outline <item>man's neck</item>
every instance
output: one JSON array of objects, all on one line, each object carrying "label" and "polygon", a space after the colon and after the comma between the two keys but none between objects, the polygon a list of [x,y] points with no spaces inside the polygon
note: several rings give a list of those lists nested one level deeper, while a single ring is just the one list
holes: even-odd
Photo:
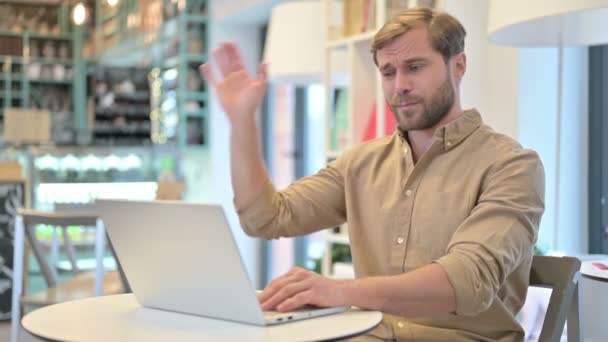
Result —
[{"label": "man's neck", "polygon": [[463,111],[459,105],[455,105],[445,117],[441,121],[431,128],[424,130],[415,130],[407,131],[405,136],[406,136],[411,147],[414,164],[428,151],[435,140],[436,139],[434,135],[437,129],[459,118],[463,115]]}]

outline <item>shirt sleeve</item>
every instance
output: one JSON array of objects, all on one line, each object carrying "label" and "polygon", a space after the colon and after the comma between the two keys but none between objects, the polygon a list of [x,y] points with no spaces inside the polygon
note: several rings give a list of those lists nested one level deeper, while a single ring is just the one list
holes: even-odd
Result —
[{"label": "shirt sleeve", "polygon": [[263,190],[255,200],[248,206],[239,210],[238,213],[241,225],[248,235],[269,239],[274,238],[295,236],[308,234],[318,230],[335,226],[343,223],[346,219],[345,193],[343,171],[344,157],[340,157],[314,175],[306,177],[293,183],[283,191],[276,191],[275,187],[269,182],[265,184]]},{"label": "shirt sleeve", "polygon": [[478,202],[470,214],[457,229],[447,247],[447,254],[434,261],[443,267],[455,292],[457,306],[456,315],[474,316],[488,309],[507,278],[526,258],[531,260],[534,244],[537,238],[540,221],[544,208],[544,170],[540,160],[535,152],[520,149],[511,153],[491,166],[482,186]]}]

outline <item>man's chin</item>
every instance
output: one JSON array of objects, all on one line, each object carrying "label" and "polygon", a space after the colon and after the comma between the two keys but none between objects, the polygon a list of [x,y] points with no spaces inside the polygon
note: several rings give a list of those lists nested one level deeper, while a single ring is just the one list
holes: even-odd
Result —
[{"label": "man's chin", "polygon": [[416,126],[418,121],[419,121],[418,113],[411,112],[403,113],[405,112],[400,112],[399,114],[398,112],[397,122],[398,124],[400,129],[405,130],[409,130]]}]

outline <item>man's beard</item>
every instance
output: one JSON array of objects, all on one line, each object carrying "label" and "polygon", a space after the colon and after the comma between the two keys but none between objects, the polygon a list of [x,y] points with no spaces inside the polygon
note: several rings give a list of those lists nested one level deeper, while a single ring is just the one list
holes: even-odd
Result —
[{"label": "man's beard", "polygon": [[[400,130],[404,132],[412,130],[425,130],[434,127],[448,114],[454,103],[455,99],[455,93],[448,74],[445,81],[433,94],[429,100],[426,100],[422,97],[403,95],[392,101],[390,106],[396,118]],[[405,111],[397,109],[397,105],[405,103],[416,103],[416,106],[422,106],[422,109],[415,108]]]}]

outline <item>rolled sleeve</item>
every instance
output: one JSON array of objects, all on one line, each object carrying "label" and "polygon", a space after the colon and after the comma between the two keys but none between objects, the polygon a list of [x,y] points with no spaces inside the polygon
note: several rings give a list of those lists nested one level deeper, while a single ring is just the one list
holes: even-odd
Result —
[{"label": "rolled sleeve", "polygon": [[342,162],[339,158],[314,175],[306,177],[293,183],[283,191],[276,191],[275,187],[268,181],[254,201],[246,207],[237,211],[241,225],[248,235],[270,239],[274,238],[295,236],[307,234],[343,223],[346,218],[346,211],[344,182],[342,174]]},{"label": "rolled sleeve", "polygon": [[251,236],[259,236],[264,233],[260,229],[269,223],[273,218],[277,216],[277,207],[273,205],[273,197],[276,192],[275,187],[268,181],[264,186],[261,192],[252,203],[250,203],[247,207],[237,210],[241,225],[244,231]]},{"label": "rolled sleeve", "polygon": [[492,288],[483,282],[483,278],[474,262],[472,258],[463,257],[454,253],[445,256],[435,261],[435,263],[439,264],[446,273],[449,281],[453,288],[456,300],[456,315],[473,316],[488,309],[494,297],[494,292]]},{"label": "rolled sleeve", "polygon": [[[469,216],[457,229],[448,245],[446,255],[434,261],[444,269],[455,293],[457,308],[455,313],[459,315],[474,316],[488,309],[497,296],[498,291],[504,286],[507,279],[514,271],[530,273],[521,267],[530,263],[537,236],[541,216],[544,210],[544,172],[537,154],[526,150],[520,150],[496,163],[487,178],[480,194],[478,203]],[[517,277],[517,282],[505,285],[528,288],[527,277]]]}]

